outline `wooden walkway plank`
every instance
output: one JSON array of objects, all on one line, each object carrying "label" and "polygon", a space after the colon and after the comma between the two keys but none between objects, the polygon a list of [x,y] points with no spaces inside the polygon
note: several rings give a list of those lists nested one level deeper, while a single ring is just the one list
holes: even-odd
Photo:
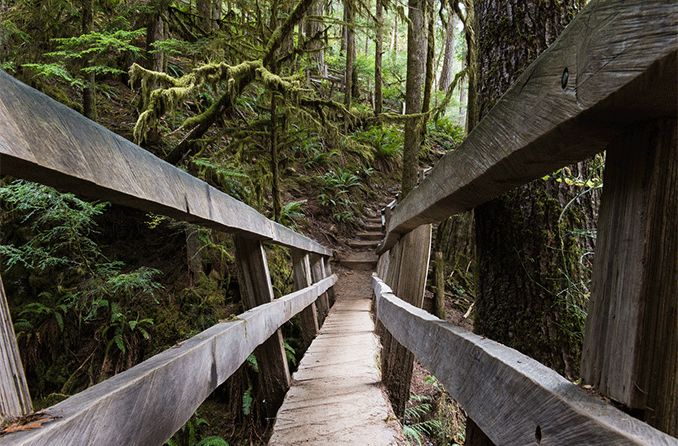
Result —
[{"label": "wooden walkway plank", "polygon": [[319,334],[307,351],[293,377],[293,383],[278,414],[269,444],[277,446],[292,445],[339,445],[384,446],[401,443],[402,433],[380,384],[380,374],[378,365],[379,343],[374,333],[374,324],[371,314],[370,272],[343,273],[335,289],[336,301]]},{"label": "wooden walkway plank", "polygon": [[185,341],[133,367],[79,393],[43,411],[54,419],[38,428],[0,436],[0,446],[64,446],[83,445],[112,446],[146,446],[161,445],[185,424],[207,397],[242,365],[255,348],[271,337],[281,325],[308,306],[337,281],[336,275],[321,282],[240,314],[236,320],[220,323]]},{"label": "wooden walkway plank", "polygon": [[385,283],[375,276],[372,281],[377,299],[377,317],[400,343],[414,353],[418,360],[444,384],[446,390],[462,407],[496,445],[507,446],[541,445],[634,446],[678,446],[678,439],[665,434],[619,410],[596,397],[590,395],[552,370],[520,352],[446,322],[396,297]]}]

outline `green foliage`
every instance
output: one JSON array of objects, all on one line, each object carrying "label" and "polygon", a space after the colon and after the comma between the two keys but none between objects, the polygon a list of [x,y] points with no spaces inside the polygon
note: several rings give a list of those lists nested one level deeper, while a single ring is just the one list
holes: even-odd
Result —
[{"label": "green foliage", "polygon": [[302,201],[293,201],[285,203],[281,209],[280,219],[280,223],[284,225],[292,228],[296,228],[298,224],[304,217],[304,213],[303,208],[307,200]]},{"label": "green foliage", "polygon": [[430,120],[427,124],[427,133],[429,138],[440,147],[447,151],[455,148],[462,143],[465,137],[465,131],[463,127],[447,117],[442,116],[432,122]]},{"label": "green foliage", "polygon": [[401,156],[404,143],[402,129],[394,125],[384,125],[382,126],[374,126],[361,132],[355,134],[356,139],[374,148],[377,157],[383,160],[387,160]]},{"label": "green foliage", "polygon": [[409,404],[405,411],[403,430],[404,435],[409,441],[421,446],[424,442],[426,436],[433,438],[438,437],[443,427],[442,421],[431,417],[434,411],[431,398],[424,395],[415,395],[411,395]]},{"label": "green foliage", "polygon": [[[0,254],[6,271],[7,285],[15,290],[13,303],[18,317],[15,326],[19,342],[28,349],[27,368],[40,370],[44,367],[40,354],[59,355],[61,361],[74,358],[66,351],[78,351],[82,346],[79,337],[101,341],[88,345],[90,358],[103,357],[112,369],[101,372],[118,371],[141,355],[141,345],[150,339],[153,319],[145,315],[146,309],[160,286],[155,280],[160,272],[146,267],[125,270],[125,264],[107,258],[94,238],[96,234],[96,218],[101,216],[109,205],[102,203],[88,203],[70,194],[62,194],[50,188],[23,181],[15,181],[0,188],[0,207],[4,210],[2,224],[7,230],[0,241]],[[62,393],[67,393],[81,375],[89,371],[79,367],[70,377],[60,373],[45,373],[40,390],[47,390],[55,385],[62,386]],[[56,361],[53,370],[73,367]]]},{"label": "green foliage", "polygon": [[210,436],[202,437],[201,432],[205,427],[209,426],[209,422],[197,412],[196,412],[178,432],[169,440],[165,444],[165,446],[229,446],[229,443],[221,437],[217,436]]},{"label": "green foliage", "polygon": [[110,65],[110,61],[121,55],[128,54],[139,54],[143,49],[131,43],[146,33],[144,29],[134,31],[119,30],[112,32],[93,32],[73,37],[56,38],[51,40],[56,46],[56,50],[45,53],[45,57],[57,60],[57,62],[47,63],[33,63],[23,64],[22,67],[32,71],[34,76],[62,81],[72,86],[81,88],[85,86],[85,79],[90,73],[97,76],[122,74],[126,72],[115,66]]}]

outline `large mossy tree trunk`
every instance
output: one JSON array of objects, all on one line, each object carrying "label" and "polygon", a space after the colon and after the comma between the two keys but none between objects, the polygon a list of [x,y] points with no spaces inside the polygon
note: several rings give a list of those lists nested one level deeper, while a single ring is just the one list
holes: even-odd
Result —
[{"label": "large mossy tree trunk", "polygon": [[[408,27],[407,52],[406,103],[406,114],[419,114],[422,109],[422,90],[424,83],[426,52],[426,29],[424,25],[424,13],[426,0],[408,0],[408,16],[409,20]],[[405,124],[405,128],[402,179],[401,189],[403,197],[407,195],[417,183],[418,171],[418,158],[422,136],[420,129],[422,119],[408,119]]]},{"label": "large mossy tree trunk", "polygon": [[[589,253],[593,252],[593,240],[590,235],[595,225],[598,201],[596,192],[562,181],[563,177],[588,178],[593,163],[579,163],[548,179],[535,180],[475,209],[475,219],[478,286],[474,331],[516,349],[569,377],[577,376],[590,272]],[[483,117],[530,63],[551,44],[580,8],[580,0],[529,2],[519,0],[475,0],[475,11],[478,49],[477,92],[477,108],[479,117]],[[470,445],[489,444],[475,424],[469,421],[467,436]]]}]

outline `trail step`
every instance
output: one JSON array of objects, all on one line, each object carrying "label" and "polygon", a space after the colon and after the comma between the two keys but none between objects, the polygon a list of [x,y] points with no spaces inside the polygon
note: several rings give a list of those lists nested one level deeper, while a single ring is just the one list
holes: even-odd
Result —
[{"label": "trail step", "polygon": [[379,243],[379,240],[364,240],[354,239],[348,241],[348,245],[353,248],[360,249],[376,249]]},{"label": "trail step", "polygon": [[377,224],[381,225],[381,217],[379,216],[377,217],[367,217],[364,219],[365,223]]},{"label": "trail step", "polygon": [[337,259],[339,264],[353,270],[374,270],[377,264],[378,258],[376,254],[372,252],[354,252],[352,253],[340,254]]},{"label": "trail step", "polygon": [[360,232],[356,234],[356,237],[365,240],[375,240],[379,241],[383,238],[383,234],[379,231],[380,232]]},{"label": "trail step", "polygon": [[367,231],[376,231],[380,232],[382,231],[382,227],[380,222],[378,223],[374,223],[366,222],[364,223],[363,224],[363,228]]}]

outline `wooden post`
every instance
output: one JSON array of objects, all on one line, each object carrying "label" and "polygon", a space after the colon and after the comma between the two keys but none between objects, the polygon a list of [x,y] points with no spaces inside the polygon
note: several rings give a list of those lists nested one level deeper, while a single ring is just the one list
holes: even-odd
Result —
[{"label": "wooden post", "polygon": [[[323,261],[324,269],[325,273],[325,277],[329,277],[333,274],[330,262],[330,258],[324,256],[322,257]],[[326,291],[329,299],[329,307],[331,308],[334,304],[336,300],[335,292],[333,287]]]},{"label": "wooden post", "polygon": [[[235,236],[236,257],[238,261],[242,302],[246,310],[273,301],[274,297],[265,251],[261,241]],[[263,385],[265,411],[269,417],[274,418],[291,383],[289,369],[284,348],[282,333],[279,329],[274,335],[256,349],[254,353],[258,362]]]},{"label": "wooden post", "polygon": [[[293,265],[294,284],[297,290],[305,288],[313,284],[309,255],[297,249],[291,249]],[[314,302],[300,313],[301,332],[304,350],[307,349],[317,334],[319,329],[316,303]]]},{"label": "wooden post", "polygon": [[7,301],[1,277],[0,278],[0,425],[5,420],[25,415],[32,412],[32,404],[26,381]]},{"label": "wooden post", "polygon": [[[310,258],[312,270],[312,274],[313,282],[317,282],[326,277],[325,271],[321,255],[311,254]],[[330,306],[329,303],[329,299],[327,293],[324,293],[317,299],[318,321],[321,327],[329,311]]]},{"label": "wooden post", "polygon": [[592,293],[582,356],[582,374],[585,380],[604,394],[640,412],[650,424],[672,435],[678,435],[678,120],[667,119],[645,124],[635,128],[608,147],[604,177],[605,181],[601,203],[593,277]]},{"label": "wooden post", "polygon": [[[432,225],[422,225],[402,237],[391,250],[389,256],[388,269],[385,280],[399,298],[417,307],[422,308],[430,255]],[[405,407],[409,398],[414,356],[394,339],[388,331],[382,329],[382,378],[390,397],[395,414],[400,418],[404,417]]]}]

